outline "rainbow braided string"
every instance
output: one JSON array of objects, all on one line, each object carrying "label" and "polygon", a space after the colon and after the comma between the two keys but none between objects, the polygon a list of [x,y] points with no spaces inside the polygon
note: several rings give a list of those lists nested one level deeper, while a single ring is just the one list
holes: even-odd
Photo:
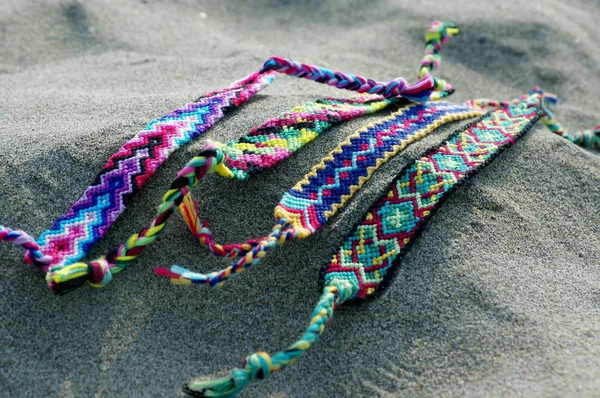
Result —
[{"label": "rainbow braided string", "polygon": [[455,188],[464,181],[477,173],[505,149],[513,144],[538,121],[541,96],[535,95],[516,105],[491,112],[469,126],[456,132],[443,144],[427,152],[402,170],[393,183],[390,191],[379,200],[362,221],[346,239],[329,264],[323,268],[324,291],[313,313],[310,325],[300,339],[285,350],[271,356],[265,352],[258,352],[247,357],[240,368],[235,368],[230,375],[216,380],[190,382],[183,390],[190,395],[201,397],[232,397],[241,392],[250,382],[264,379],[274,372],[282,369],[298,360],[322,335],[335,309],[348,300],[363,298],[373,294],[383,279],[405,251],[405,247],[425,225],[433,213]]},{"label": "rainbow braided string", "polygon": [[[175,283],[186,284],[207,284],[211,286],[221,286],[225,280],[244,271],[260,261],[268,251],[294,238],[304,238],[315,232],[347,202],[373,174],[377,169],[409,144],[429,134],[442,125],[451,122],[479,116],[482,112],[466,106],[440,102],[424,104],[412,104],[384,119],[359,130],[351,135],[309,172],[305,178],[285,194],[275,209],[276,223],[271,234],[263,238],[255,239],[240,244],[220,245],[213,241],[212,234],[204,224],[195,233],[201,243],[216,255],[237,259],[234,264],[222,270],[207,274],[195,273],[175,265],[169,270],[157,268],[157,274],[171,278]],[[196,216],[194,226],[200,224]]]},{"label": "rainbow braided string", "polygon": [[[438,21],[434,21],[427,30],[425,38],[426,43],[425,50],[425,55],[421,63],[419,74],[421,78],[431,75],[431,71],[437,68],[441,60],[441,45],[447,42],[453,36],[459,34],[460,31],[457,26],[451,23]],[[446,81],[432,76],[434,84],[434,92],[431,96],[430,100],[437,100],[446,97],[454,92],[453,87]]]}]

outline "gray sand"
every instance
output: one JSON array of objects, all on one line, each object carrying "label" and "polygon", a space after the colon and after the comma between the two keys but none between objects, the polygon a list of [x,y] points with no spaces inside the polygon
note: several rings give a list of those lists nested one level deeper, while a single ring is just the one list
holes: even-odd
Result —
[{"label": "gray sand", "polygon": [[[144,0],[77,2],[73,0],[3,0],[0,9],[0,223],[39,235],[76,200],[112,152],[150,120],[256,69],[268,55],[277,54],[383,80],[399,76],[414,79],[423,50],[423,30],[432,19],[442,17],[460,25],[464,33],[446,46],[439,76],[449,79],[458,90],[451,101],[484,96],[510,99],[536,85],[560,94],[559,119],[572,128],[592,127],[599,119],[600,56],[597,51],[599,1],[502,2],[367,2],[311,3],[309,8],[292,1],[213,2]],[[453,195],[435,216],[406,257],[387,293],[367,304],[340,308],[319,344],[294,366],[246,389],[245,397],[368,396],[600,396],[600,156],[575,146],[539,126]],[[305,329],[318,296],[317,269],[400,168],[425,149],[447,137],[458,125],[453,125],[412,146],[383,167],[341,214],[315,236],[274,251],[262,264],[219,290],[174,286],[152,274],[155,266],[177,263],[208,272],[226,263],[199,249],[177,216],[161,239],[105,289],[84,288],[60,298],[49,294],[39,272],[22,263],[22,250],[0,244],[0,396],[179,396],[181,385],[193,377],[222,375],[257,349],[273,353],[288,346]],[[268,232],[273,223],[272,210],[282,194],[349,133],[377,116],[354,121],[335,129],[280,166],[242,184],[210,177],[196,194],[219,242],[239,241]],[[284,77],[204,136],[227,141],[295,105],[327,95],[344,95],[332,88]],[[132,206],[90,254],[94,257],[112,249],[148,223],[173,176],[202,145],[202,138],[178,151],[133,201]]]}]

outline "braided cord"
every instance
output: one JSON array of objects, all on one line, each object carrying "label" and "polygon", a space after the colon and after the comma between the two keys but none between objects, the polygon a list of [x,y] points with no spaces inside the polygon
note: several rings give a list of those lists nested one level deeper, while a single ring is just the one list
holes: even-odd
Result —
[{"label": "braided cord", "polygon": [[271,373],[281,370],[301,358],[311,346],[318,342],[332,316],[335,309],[348,299],[352,291],[351,285],[343,280],[333,282],[326,287],[313,312],[309,327],[300,338],[300,339],[286,349],[272,356],[265,352],[258,352],[245,358],[241,368],[235,368],[229,376],[209,381],[192,381],[183,388],[185,392],[196,397],[232,397],[238,394],[251,382],[266,379]]},{"label": "braided cord", "polygon": [[192,159],[179,173],[164,196],[162,204],[158,208],[157,216],[148,227],[133,235],[116,250],[110,253],[104,258],[94,261],[89,264],[77,263],[67,266],[55,266],[49,269],[46,278],[50,290],[56,293],[61,293],[80,286],[88,280],[93,287],[102,287],[110,282],[113,275],[123,270],[127,265],[131,264],[144,249],[155,240],[164,229],[168,221],[174,212],[176,207],[183,203],[184,198],[195,185],[207,174],[217,171],[223,173],[227,172],[223,165],[225,158],[224,153],[217,149],[208,148]]},{"label": "braided cord", "polygon": [[[189,284],[207,285],[218,288],[222,286],[225,281],[238,275],[259,262],[269,251],[278,246],[282,246],[286,242],[298,237],[298,231],[284,220],[279,220],[273,228],[272,232],[266,237],[239,245],[229,245],[225,248],[220,245],[215,245],[218,249],[211,248],[214,254],[219,254],[218,250],[224,250],[224,256],[237,259],[232,265],[221,270],[206,274],[193,272],[185,268],[176,265],[172,266],[170,270],[159,267],[154,270],[157,275],[170,278],[174,284],[190,285]],[[213,242],[207,244],[215,244]]]},{"label": "braided cord", "polygon": [[296,77],[303,78],[335,87],[360,93],[376,94],[381,95],[386,98],[392,98],[401,96],[409,100],[419,102],[423,102],[428,101],[434,87],[434,81],[430,75],[425,76],[415,83],[410,85],[404,78],[398,78],[386,83],[380,82],[357,75],[349,74],[320,67],[301,63],[277,56],[273,56],[266,61],[260,72],[275,71]]},{"label": "braided cord", "polygon": [[553,110],[556,106],[558,102],[557,96],[551,93],[545,92],[538,87],[534,87],[529,94],[507,101],[502,101],[487,99],[474,99],[466,101],[465,105],[469,106],[476,109],[506,107],[520,102],[529,96],[537,93],[542,96],[542,115],[540,122],[546,126],[550,131],[584,148],[591,149],[600,149],[600,124],[593,129],[589,129],[572,132],[567,132],[559,121],[554,118]]},{"label": "braided cord", "polygon": [[458,27],[450,22],[434,21],[427,30],[425,38],[426,43],[425,50],[425,55],[420,64],[419,76],[423,78],[430,75],[434,83],[434,92],[430,95],[430,100],[438,100],[446,97],[454,92],[454,88],[446,81],[432,76],[431,72],[438,67],[441,60],[441,46],[445,43],[452,37],[457,35],[461,32]]},{"label": "braided cord", "polygon": [[386,83],[377,81],[357,75],[345,73],[307,64],[301,63],[285,58],[274,56],[267,60],[260,71],[274,71],[301,78],[356,92],[382,95],[384,98],[403,97],[414,102],[423,102],[440,99],[446,97],[454,92],[452,86],[444,80],[433,77],[431,72],[438,67],[441,60],[441,45],[460,32],[457,26],[449,22],[435,21],[427,28],[426,38],[425,55],[421,63],[419,74],[419,81],[410,85],[404,78],[398,78]]},{"label": "braided cord", "polygon": [[14,230],[8,227],[0,225],[0,241],[6,241],[22,247],[28,251],[30,255],[43,269],[49,265],[52,261],[52,257],[44,254],[34,238],[21,230]]}]

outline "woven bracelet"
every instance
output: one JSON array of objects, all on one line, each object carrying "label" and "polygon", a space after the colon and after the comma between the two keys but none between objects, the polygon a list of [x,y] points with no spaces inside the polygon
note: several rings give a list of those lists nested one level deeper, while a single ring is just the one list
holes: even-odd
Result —
[{"label": "woven bracelet", "polygon": [[190,382],[183,390],[190,395],[201,397],[229,397],[239,394],[249,382],[261,380],[295,362],[320,338],[335,309],[347,301],[361,299],[373,295],[383,281],[398,262],[408,246],[423,229],[433,214],[454,189],[479,172],[499,154],[514,143],[533,126],[540,116],[541,95],[536,94],[515,105],[493,111],[468,126],[457,131],[444,143],[428,151],[404,168],[393,181],[388,192],[369,210],[363,219],[346,238],[331,260],[322,270],[323,292],[311,317],[310,325],[301,338],[285,350],[271,356],[265,352],[258,352],[245,358],[241,367],[233,370],[230,375],[215,380]]}]

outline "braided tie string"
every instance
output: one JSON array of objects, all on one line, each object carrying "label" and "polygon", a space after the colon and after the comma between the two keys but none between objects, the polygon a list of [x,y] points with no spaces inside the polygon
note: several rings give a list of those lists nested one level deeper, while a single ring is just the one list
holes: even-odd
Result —
[{"label": "braided tie string", "polygon": [[441,45],[460,32],[457,26],[449,22],[435,21],[427,29],[426,38],[425,55],[420,65],[419,80],[413,84],[409,84],[404,78],[398,78],[386,83],[380,82],[357,75],[334,71],[317,66],[297,62],[286,58],[275,56],[269,58],[264,64],[260,72],[275,71],[296,77],[303,78],[335,87],[361,93],[378,94],[386,98],[399,97],[401,96],[409,100],[417,102],[423,102],[440,99],[446,97],[454,92],[453,87],[444,80],[433,77],[431,72],[438,67],[441,60]]},{"label": "braided tie string", "polygon": [[386,83],[376,81],[372,79],[356,75],[331,70],[317,66],[301,63],[277,56],[273,56],[266,61],[262,67],[261,72],[272,71],[272,70],[292,76],[306,79],[338,88],[353,91],[360,93],[377,94],[387,98],[399,97],[401,96],[409,100],[417,102],[423,102],[428,101],[434,87],[434,83],[433,79],[430,75],[424,76],[414,84],[409,84],[404,78],[398,78]]},{"label": "braided tie string", "polygon": [[419,77],[431,76],[434,83],[434,94],[433,92],[429,100],[438,100],[446,97],[454,92],[454,88],[446,81],[432,76],[431,72],[438,67],[441,61],[441,50],[442,44],[446,43],[451,38],[459,34],[460,30],[455,24],[436,20],[431,24],[427,30],[425,38],[426,43],[425,50],[425,55],[420,64]]},{"label": "braided tie string", "polygon": [[503,101],[488,99],[474,99],[466,101],[464,104],[476,109],[491,108],[496,109],[513,105],[522,101],[526,98],[534,94],[539,94],[542,99],[542,115],[540,122],[546,126],[550,131],[584,148],[591,149],[600,149],[600,124],[593,129],[590,129],[572,132],[567,132],[559,121],[554,118],[553,111],[558,103],[558,97],[554,94],[546,92],[538,87],[534,87],[529,93],[508,101]]},{"label": "braided tie string", "polygon": [[216,243],[213,237],[213,232],[208,227],[208,221],[204,220],[195,237],[198,239],[200,244],[208,249],[213,254],[220,257],[224,257],[234,259],[244,255],[254,248],[263,240],[259,238],[249,240],[241,244],[234,244],[224,245]]},{"label": "braided tie string", "polygon": [[333,316],[333,311],[349,298],[352,292],[352,285],[344,279],[338,279],[332,281],[325,289],[313,312],[309,326],[300,339],[285,350],[271,356],[265,352],[258,352],[245,358],[241,368],[235,368],[228,377],[205,381],[192,381],[184,386],[184,392],[195,397],[232,397],[238,394],[251,382],[265,379],[272,373],[278,371],[295,362],[304,355],[309,348],[316,343],[324,332],[327,324]]},{"label": "braided tie string", "polygon": [[228,170],[224,167],[225,155],[222,151],[209,147],[193,158],[179,173],[164,196],[162,204],[158,207],[157,216],[148,227],[133,235],[117,249],[104,257],[94,261],[89,264],[83,263],[77,263],[67,266],[56,266],[49,269],[46,278],[50,290],[56,293],[62,293],[80,286],[87,281],[94,287],[103,287],[111,281],[113,275],[121,271],[128,265],[135,261],[138,255],[150,244],[155,241],[160,232],[162,232],[177,206],[181,205],[191,189],[206,175],[216,171],[227,175]]},{"label": "braided tie string", "polygon": [[22,247],[27,250],[29,254],[44,271],[50,265],[53,259],[52,257],[44,254],[35,239],[25,232],[21,230],[14,230],[8,227],[0,225],[0,241],[6,241]]},{"label": "braided tie string", "polygon": [[187,269],[177,265],[171,266],[170,270],[162,267],[155,268],[155,272],[157,275],[170,278],[173,283],[183,285],[196,284],[200,285],[204,284],[214,287],[221,287],[225,281],[238,275],[251,267],[257,263],[265,256],[267,252],[278,246],[282,246],[287,241],[297,238],[299,232],[294,228],[284,219],[280,219],[273,228],[271,233],[266,237],[259,239],[254,239],[251,244],[245,243],[241,245],[229,245],[226,248],[213,242],[209,242],[209,247],[213,253],[219,252],[226,257],[238,259],[231,265],[221,270],[206,274],[193,272]]}]

